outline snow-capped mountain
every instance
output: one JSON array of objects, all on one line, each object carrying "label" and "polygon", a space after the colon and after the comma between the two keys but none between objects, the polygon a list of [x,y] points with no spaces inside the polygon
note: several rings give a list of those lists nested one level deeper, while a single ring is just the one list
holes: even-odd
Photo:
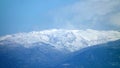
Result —
[{"label": "snow-capped mountain", "polygon": [[41,44],[44,43],[48,44],[58,50],[62,50],[61,51],[64,49],[69,51],[72,52],[79,50],[86,47],[95,45],[105,43],[112,41],[114,41],[120,39],[120,32],[116,31],[99,31],[90,29],[84,30],[73,30],[57,29],[50,29],[52,30],[36,31],[35,31],[27,33],[19,33],[11,35],[8,35],[0,37],[0,45],[11,44],[19,44],[27,48],[35,46],[38,46],[33,44],[37,43]]}]

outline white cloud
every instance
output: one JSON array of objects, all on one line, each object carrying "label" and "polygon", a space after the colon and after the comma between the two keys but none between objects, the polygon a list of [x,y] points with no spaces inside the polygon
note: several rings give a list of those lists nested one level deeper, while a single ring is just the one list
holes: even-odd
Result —
[{"label": "white cloud", "polygon": [[114,15],[110,17],[110,22],[115,25],[120,26],[120,13],[118,13],[114,14]]},{"label": "white cloud", "polygon": [[[105,22],[103,23],[101,23],[101,21],[103,22],[105,20],[106,22],[105,18],[106,20],[107,18],[104,17],[108,17],[113,13],[117,11],[118,11],[116,7],[119,7],[120,5],[120,0],[83,0],[85,1],[81,1],[74,3],[74,4],[63,7],[57,10],[53,13],[55,15],[53,15],[55,19],[54,23],[55,22],[56,24],[60,23],[58,24],[64,24],[65,26],[65,23],[69,23],[65,21],[69,21],[72,25],[73,23],[73,26],[77,28],[78,27],[95,27],[95,24],[96,26],[99,22],[100,23],[102,24],[100,25],[104,25]],[[110,20],[107,21],[108,22]]]}]

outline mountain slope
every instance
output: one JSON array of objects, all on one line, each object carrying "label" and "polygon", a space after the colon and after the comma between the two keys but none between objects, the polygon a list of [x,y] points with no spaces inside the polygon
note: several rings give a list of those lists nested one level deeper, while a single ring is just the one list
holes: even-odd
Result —
[{"label": "mountain slope", "polygon": [[55,67],[53,68],[120,68],[120,40],[116,40],[118,41],[110,42],[105,44],[101,44],[96,46],[89,47],[85,49],[80,50],[72,54],[71,57],[66,59],[66,60],[59,64]]},{"label": "mountain slope", "polygon": [[37,43],[38,44],[33,44],[37,46],[36,47],[26,48],[21,46],[17,44],[14,45],[17,45],[13,47],[12,48],[10,44],[5,46],[0,46],[0,61],[1,65],[0,63],[0,68],[37,68],[39,67],[46,68],[54,66],[60,62],[61,62],[61,60],[69,53],[65,52],[62,52],[55,49],[48,44],[42,43],[42,45],[41,45]]}]

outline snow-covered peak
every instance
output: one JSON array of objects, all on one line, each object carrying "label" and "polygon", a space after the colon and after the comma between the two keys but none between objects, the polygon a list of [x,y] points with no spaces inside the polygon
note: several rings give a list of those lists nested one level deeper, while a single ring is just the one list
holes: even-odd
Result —
[{"label": "snow-covered peak", "polygon": [[[27,33],[19,33],[11,35],[8,35],[0,37],[0,45],[11,44],[16,43],[14,44],[19,44],[23,46],[28,48],[32,46],[36,46],[32,44],[39,43],[43,43],[50,44],[50,45],[55,47],[56,49],[60,50],[64,49],[68,50],[72,52],[80,49],[83,48],[94,45],[99,44],[105,43],[110,41],[114,41],[120,39],[120,32],[116,31],[100,31],[88,29],[86,30],[73,30],[57,29],[54,29],[50,30],[38,31],[34,31]],[[5,41],[10,41],[8,42]]]}]

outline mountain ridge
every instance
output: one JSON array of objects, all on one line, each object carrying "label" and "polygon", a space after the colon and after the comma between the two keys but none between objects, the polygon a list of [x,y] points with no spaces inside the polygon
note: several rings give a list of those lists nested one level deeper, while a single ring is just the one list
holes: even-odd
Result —
[{"label": "mountain ridge", "polygon": [[19,33],[11,35],[8,35],[0,37],[0,45],[11,44],[19,44],[27,48],[28,48],[35,45],[32,45],[36,43],[40,43],[42,42],[50,45],[54,47],[59,50],[61,50],[65,49],[71,51],[69,52],[73,52],[83,48],[98,44],[105,43],[112,41],[114,41],[120,39],[120,32],[116,31],[101,31],[89,29],[85,30],[74,30],[58,29],[51,29],[51,30],[35,31],[30,32],[26,33]]}]

